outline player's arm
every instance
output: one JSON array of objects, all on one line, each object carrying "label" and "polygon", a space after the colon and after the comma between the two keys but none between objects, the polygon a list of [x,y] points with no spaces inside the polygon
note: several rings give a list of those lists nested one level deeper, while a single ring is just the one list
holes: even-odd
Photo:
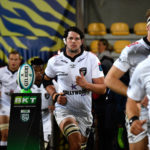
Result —
[{"label": "player's arm", "polygon": [[131,127],[131,133],[135,134],[136,135],[142,132],[143,131],[145,130],[143,129],[142,126],[146,121],[147,120],[139,120],[139,114],[140,114],[137,104],[137,102],[130,98],[127,99],[126,108],[126,113],[129,120],[129,123]]},{"label": "player's arm", "polygon": [[54,95],[52,94],[56,92],[56,91],[52,83],[52,79],[50,78],[45,74],[44,77],[43,83],[45,88],[50,95],[50,96]]},{"label": "player's arm", "polygon": [[126,108],[126,113],[129,119],[134,116],[140,117],[139,116],[139,110],[137,104],[137,102],[130,98],[127,99]]},{"label": "player's arm", "polygon": [[127,86],[119,79],[126,73],[122,71],[113,65],[107,74],[105,78],[105,83],[107,87],[111,89],[111,90],[116,92],[117,93],[122,95],[127,96]]},{"label": "player's arm", "polygon": [[67,101],[66,96],[61,93],[57,93],[57,92],[54,86],[53,87],[52,78],[48,77],[45,73],[44,78],[44,82],[43,80],[44,86],[45,88],[52,98],[55,104],[55,102],[56,102],[62,105],[66,105]]},{"label": "player's arm", "polygon": [[106,90],[106,85],[104,83],[104,77],[96,78],[92,79],[93,81],[93,83],[91,83],[87,82],[83,74],[81,72],[81,76],[77,76],[76,79],[76,81],[77,85],[81,86],[81,87],[91,91],[98,94],[105,94]]}]

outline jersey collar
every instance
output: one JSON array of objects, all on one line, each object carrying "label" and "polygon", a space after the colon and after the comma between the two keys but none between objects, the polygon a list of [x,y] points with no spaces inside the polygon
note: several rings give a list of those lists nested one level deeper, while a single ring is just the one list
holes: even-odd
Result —
[{"label": "jersey collar", "polygon": [[149,46],[150,46],[150,42],[147,40],[147,36],[146,35],[143,39],[145,43]]},{"label": "jersey collar", "polygon": [[64,53],[64,56],[68,58],[73,62],[75,61],[75,59],[81,55],[83,55],[81,54],[85,51],[81,48],[81,52],[75,56],[73,58],[67,55],[66,50],[66,48],[63,53]]},{"label": "jersey collar", "polygon": [[9,66],[7,66],[8,71],[12,73],[13,74],[15,74],[18,70],[13,71],[9,69]]}]

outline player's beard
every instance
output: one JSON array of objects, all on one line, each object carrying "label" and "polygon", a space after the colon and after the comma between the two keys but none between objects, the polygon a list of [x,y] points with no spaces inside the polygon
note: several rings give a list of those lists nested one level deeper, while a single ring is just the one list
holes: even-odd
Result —
[{"label": "player's beard", "polygon": [[79,52],[79,49],[71,50],[73,49],[68,49],[70,53],[74,53],[75,54]]}]

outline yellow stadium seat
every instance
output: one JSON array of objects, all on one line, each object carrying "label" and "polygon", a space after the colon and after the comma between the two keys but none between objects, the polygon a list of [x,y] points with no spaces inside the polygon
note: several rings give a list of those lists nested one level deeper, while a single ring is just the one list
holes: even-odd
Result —
[{"label": "yellow stadium seat", "polygon": [[129,27],[127,23],[121,22],[118,22],[111,24],[110,30],[112,35],[129,35],[130,31],[129,33]]},{"label": "yellow stadium seat", "polygon": [[91,35],[105,35],[106,33],[106,27],[104,23],[90,23],[88,26],[88,34]]},{"label": "yellow stadium seat", "polygon": [[135,24],[134,27],[134,33],[137,35],[147,35],[146,24],[145,22],[139,22]]},{"label": "yellow stadium seat", "polygon": [[93,40],[90,44],[90,51],[94,53],[97,53],[98,51],[98,46],[99,40]]},{"label": "yellow stadium seat", "polygon": [[116,42],[115,40],[114,47],[114,51],[117,53],[121,53],[122,49],[126,47],[124,46],[130,45],[132,43],[128,40],[117,40]]}]

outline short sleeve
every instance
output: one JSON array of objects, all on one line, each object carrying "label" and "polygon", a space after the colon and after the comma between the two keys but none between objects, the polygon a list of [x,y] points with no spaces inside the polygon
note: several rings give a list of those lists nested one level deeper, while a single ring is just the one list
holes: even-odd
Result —
[{"label": "short sleeve", "polygon": [[47,67],[45,69],[45,73],[48,77],[53,78],[56,76],[55,70],[53,68],[54,66],[55,56],[51,57],[53,58],[50,58],[47,64]]},{"label": "short sleeve", "polygon": [[143,85],[144,82],[142,82],[141,77],[142,74],[140,68],[138,68],[140,67],[136,68],[131,78],[127,92],[127,96],[132,99],[134,99],[136,101],[141,101],[144,97],[146,95],[144,89],[145,89]]},{"label": "short sleeve", "polygon": [[129,49],[130,48],[126,46],[121,53],[118,59],[115,61],[113,65],[119,69],[124,72],[127,72],[130,67],[128,53]]},{"label": "short sleeve", "polygon": [[92,78],[95,78],[104,77],[104,74],[102,68],[101,63],[98,58],[98,57],[94,55],[92,58],[91,62],[92,64]]}]

